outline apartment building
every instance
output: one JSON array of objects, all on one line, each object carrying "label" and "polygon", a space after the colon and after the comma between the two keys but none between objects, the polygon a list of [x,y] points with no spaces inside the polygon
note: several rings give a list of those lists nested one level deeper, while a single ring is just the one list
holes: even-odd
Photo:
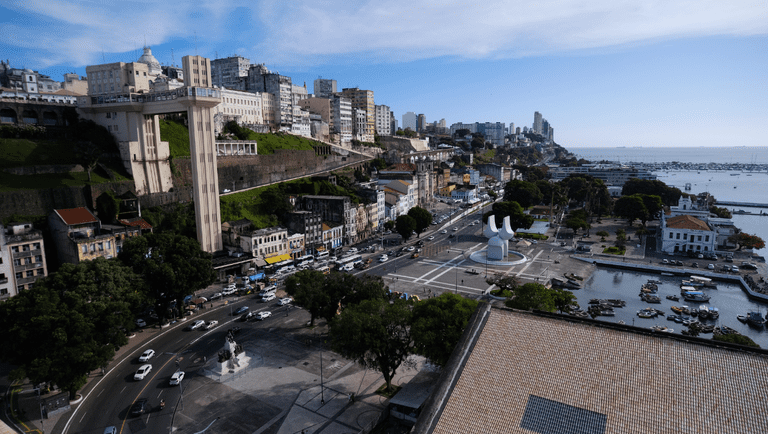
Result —
[{"label": "apartment building", "polygon": [[42,232],[34,228],[32,224],[28,222],[10,224],[7,228],[0,225],[0,301],[8,299],[24,290],[32,288],[37,279],[44,277],[48,274],[45,253],[45,247]]},{"label": "apartment building", "polygon": [[389,106],[384,105],[375,105],[375,129],[376,133],[380,136],[387,136],[392,134],[391,128],[392,120],[392,113]]},{"label": "apartment building", "polygon": [[357,241],[356,210],[352,203],[350,198],[346,196],[333,196],[307,195],[301,197],[301,209],[321,214],[322,221],[326,222],[341,223],[343,226],[343,238],[345,244],[350,244]]},{"label": "apartment building", "polygon": [[341,145],[348,145],[351,141],[353,137],[353,128],[352,107],[350,99],[338,94],[333,94],[330,99],[330,105],[332,116],[330,124],[333,141]]},{"label": "apartment building", "polygon": [[221,59],[216,59],[211,61],[211,77],[213,86],[227,89],[243,91],[247,91],[248,76],[248,72],[250,68],[250,60],[240,56],[233,56]]},{"label": "apartment building", "polygon": [[337,84],[336,80],[330,79],[325,79],[319,78],[314,81],[313,88],[314,96],[318,98],[329,98],[337,92]]},{"label": "apartment building", "polygon": [[255,259],[257,265],[262,266],[279,262],[289,258],[290,251],[288,241],[288,232],[286,228],[280,227],[274,227],[257,230],[240,236],[240,247],[245,252],[250,252]]},{"label": "apartment building", "polygon": [[342,90],[342,95],[350,99],[352,106],[352,108],[365,111],[366,115],[366,127],[364,133],[369,139],[362,141],[373,142],[375,127],[375,115],[374,92],[369,90],[362,90],[358,88],[346,88]]},{"label": "apartment building", "polygon": [[252,92],[264,92],[274,94],[277,106],[275,112],[275,123],[281,129],[290,131],[293,121],[293,99],[292,95],[293,87],[291,78],[270,71],[262,64],[257,65],[252,65],[249,70],[248,81],[248,90]]},{"label": "apartment building", "polygon": [[69,263],[76,264],[82,261],[91,260],[97,257],[112,258],[116,256],[117,250],[114,234],[103,234],[101,230],[101,222],[87,208],[79,207],[70,209],[56,209],[49,215],[48,220],[50,230],[55,243],[60,263]]},{"label": "apartment building", "polygon": [[240,125],[259,125],[264,123],[263,108],[263,99],[261,93],[252,93],[243,91],[226,89],[221,89],[221,103],[213,108],[214,120],[216,124],[215,129],[220,132],[224,124],[231,121],[235,121]]}]

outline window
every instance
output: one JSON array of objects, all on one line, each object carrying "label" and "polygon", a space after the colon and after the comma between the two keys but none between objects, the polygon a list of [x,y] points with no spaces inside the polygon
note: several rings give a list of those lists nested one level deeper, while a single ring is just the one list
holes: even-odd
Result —
[{"label": "window", "polygon": [[40,255],[36,255],[35,258],[35,262],[40,263],[42,263],[42,256]]},{"label": "window", "polygon": [[111,241],[106,241],[105,244],[106,249],[111,250]]},{"label": "window", "polygon": [[24,291],[24,285],[18,285],[17,288],[17,292],[21,292]]},{"label": "window", "polygon": [[702,241],[702,237],[700,234],[698,237],[698,241],[701,242]]},{"label": "window", "polygon": [[88,253],[88,249],[87,245],[83,244],[85,245],[81,245],[81,253],[85,254]]},{"label": "window", "polygon": [[[686,233],[684,234],[683,235],[683,240],[687,240],[688,238],[688,234]],[[692,239],[693,241],[693,236]]]},{"label": "window", "polygon": [[26,271],[26,276],[27,278],[34,277],[34,270],[30,270]]},{"label": "window", "polygon": [[14,265],[16,266],[20,266],[21,264],[21,260],[19,259],[14,259]]},{"label": "window", "polygon": [[12,250],[14,253],[18,253],[19,251],[19,246],[14,246],[13,245]]},{"label": "window", "polygon": [[709,240],[709,235],[706,235],[705,240],[707,243]]},{"label": "window", "polygon": [[34,243],[33,245],[33,249],[36,250],[40,250],[41,246],[41,244],[39,243]]},{"label": "window", "polygon": [[103,243],[98,243],[98,249],[101,253],[104,249]]},{"label": "window", "polygon": [[676,239],[678,239],[679,241],[680,237],[680,233],[677,233],[676,235]]},{"label": "window", "polygon": [[23,278],[23,273],[21,272],[17,272],[16,274],[15,272],[15,276],[18,280],[19,279]]},{"label": "window", "polygon": [[106,114],[106,118],[109,119],[113,116],[111,116],[112,114],[111,112],[107,112]]}]

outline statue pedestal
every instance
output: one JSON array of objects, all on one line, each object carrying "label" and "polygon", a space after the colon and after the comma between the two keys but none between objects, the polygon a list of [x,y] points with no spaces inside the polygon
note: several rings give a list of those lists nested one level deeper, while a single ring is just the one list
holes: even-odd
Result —
[{"label": "statue pedestal", "polygon": [[246,356],[244,352],[240,354],[222,362],[217,362],[216,367],[212,369],[213,374],[220,376],[224,376],[228,374],[232,374],[236,373],[241,370],[245,369],[249,365],[250,357]]}]

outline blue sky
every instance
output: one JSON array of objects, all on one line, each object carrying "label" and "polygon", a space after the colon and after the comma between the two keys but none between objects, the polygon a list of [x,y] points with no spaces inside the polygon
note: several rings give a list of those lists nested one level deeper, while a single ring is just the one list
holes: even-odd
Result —
[{"label": "blue sky", "polygon": [[215,0],[182,2],[128,1],[11,0],[0,3],[1,58],[10,60],[11,66],[31,68],[61,81],[63,72],[85,73],[85,65],[137,60],[145,43],[162,64],[179,63],[182,55],[197,54],[211,58],[241,55],[308,86],[319,76],[336,79],[339,86],[374,90],[376,103],[390,106],[400,122],[404,112],[424,113],[429,122],[445,118],[447,122],[514,122],[516,126],[532,125],[534,111],[540,111],[555,129],[555,141],[566,147],[611,146],[767,146],[768,138],[768,1],[682,1],[550,0],[531,2],[454,0],[439,2],[388,0],[350,2],[336,1]]}]

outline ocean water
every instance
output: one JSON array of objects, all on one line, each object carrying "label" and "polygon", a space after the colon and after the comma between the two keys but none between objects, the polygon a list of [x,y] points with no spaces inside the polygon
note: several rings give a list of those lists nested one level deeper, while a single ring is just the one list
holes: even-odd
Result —
[{"label": "ocean water", "polygon": [[675,162],[699,163],[703,164],[712,163],[768,164],[768,146],[754,147],[669,147],[665,148],[657,147],[601,148],[566,148],[579,157],[592,161],[599,161],[604,160],[624,163],[635,162],[650,163]]}]

